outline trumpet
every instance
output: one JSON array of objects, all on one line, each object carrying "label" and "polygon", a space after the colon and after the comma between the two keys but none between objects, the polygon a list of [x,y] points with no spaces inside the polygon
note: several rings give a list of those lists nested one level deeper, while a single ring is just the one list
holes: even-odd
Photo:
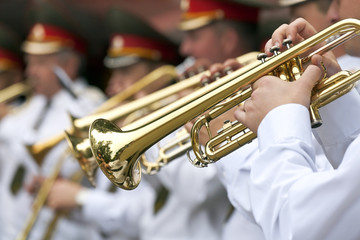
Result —
[{"label": "trumpet", "polygon": [[28,84],[20,82],[18,83],[16,83],[8,87],[1,90],[0,91],[0,104],[8,102],[20,96],[27,95],[29,95],[31,92],[31,88]]},{"label": "trumpet", "polygon": [[[81,119],[76,122],[76,126],[90,125],[95,117],[103,116],[101,117],[114,120],[121,116],[122,116],[135,110],[142,109],[137,105],[142,104],[147,107],[153,103],[157,103],[162,99],[170,97],[183,90],[202,86],[203,83],[201,79],[202,75],[209,72],[205,71],[171,86],[158,91],[154,93],[116,109],[111,110],[105,113]],[[141,159],[143,167],[142,172],[146,174],[154,174],[159,171],[161,167],[165,165],[170,161],[183,154],[191,148],[190,141],[190,135],[184,130],[177,133],[177,138],[172,141],[161,148],[160,149],[160,154],[159,159],[155,162],[148,162],[144,155]],[[98,166],[96,160],[93,156],[91,151],[89,139],[76,136],[67,132],[66,133],[66,138],[90,183],[95,186],[94,176]],[[254,62],[254,59],[258,52],[250,52],[237,58],[238,62],[244,65],[248,65],[249,63]],[[149,122],[143,121],[137,121],[138,125],[131,125],[132,128],[136,128],[147,124]]]},{"label": "trumpet", "polygon": [[[141,168],[139,160],[140,155],[163,138],[186,123],[240,90],[241,91],[246,89],[259,78],[267,74],[276,74],[282,78],[284,77],[289,80],[295,80],[302,73],[304,65],[308,63],[314,54],[322,54],[360,33],[360,21],[355,19],[347,19],[335,24],[281,53],[274,49],[274,56],[269,59],[249,68],[244,67],[198,90],[174,103],[154,112],[141,120],[150,122],[146,126],[140,127],[137,121],[121,129],[111,122],[104,119],[99,119],[93,122],[89,130],[90,142],[92,151],[98,162],[99,166],[105,175],[117,186],[124,189],[133,189],[137,187],[141,179]],[[318,44],[323,42],[333,35],[341,35],[336,40],[327,44],[303,58],[300,58],[300,55],[310,50]],[[311,104],[311,114],[314,126],[320,125],[321,121],[318,111],[319,104]],[[345,81],[346,89],[352,83]],[[327,100],[321,100],[322,104]],[[325,91],[329,86],[322,90]],[[132,126],[138,126],[134,129]]]},{"label": "trumpet", "polygon": [[[71,116],[71,127],[66,131],[70,134],[74,134],[78,136],[87,135],[84,131],[87,132],[88,128],[92,122],[94,120],[100,117],[106,117],[115,120],[126,116],[134,111],[145,107],[150,102],[141,102],[141,100],[120,106],[115,108],[120,103],[134,95],[139,90],[160,79],[169,82],[176,77],[176,72],[174,66],[165,65],[156,69],[125,90],[125,91],[114,96],[109,99],[98,108],[96,110],[93,114],[82,118],[76,118]],[[66,135],[64,132],[42,142],[37,143],[34,145],[27,146],[28,151],[40,166],[44,158],[51,149],[60,142],[65,139]],[[154,101],[158,101],[168,96],[165,92],[155,98],[145,100]],[[106,110],[107,112],[103,114]]]}]

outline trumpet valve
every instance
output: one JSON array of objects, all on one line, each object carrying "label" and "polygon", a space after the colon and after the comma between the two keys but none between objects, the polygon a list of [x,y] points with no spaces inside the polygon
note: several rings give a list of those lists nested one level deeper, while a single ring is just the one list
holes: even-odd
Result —
[{"label": "trumpet valve", "polygon": [[290,39],[285,39],[282,44],[285,46],[286,46],[287,49],[290,49],[291,46],[290,45],[292,44],[292,40]]},{"label": "trumpet valve", "polygon": [[263,63],[264,63],[266,58],[268,57],[267,54],[263,53],[261,53],[257,55],[257,59]]}]

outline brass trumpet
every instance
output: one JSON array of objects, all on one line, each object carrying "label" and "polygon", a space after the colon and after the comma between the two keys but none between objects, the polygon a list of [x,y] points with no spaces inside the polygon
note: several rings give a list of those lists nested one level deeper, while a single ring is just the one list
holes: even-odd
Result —
[{"label": "brass trumpet", "polygon": [[[121,129],[109,121],[103,119],[99,119],[93,122],[89,130],[91,149],[105,175],[117,186],[124,189],[133,189],[137,187],[141,179],[141,167],[138,159],[142,153],[148,149],[157,142],[192,119],[209,109],[240,90],[244,90],[259,78],[267,74],[275,73],[279,76],[291,77],[291,74],[286,76],[286,72],[298,73],[302,73],[302,65],[308,63],[314,54],[322,54],[358,34],[360,30],[360,21],[355,19],[348,19],[337,23],[320,32],[287,50],[282,53],[277,53],[266,61],[250,68],[242,68],[224,77],[157,111],[140,120],[149,122],[146,126],[140,125],[137,121]],[[298,57],[316,45],[324,41],[334,35],[341,35],[337,40],[325,45],[304,58]],[[317,125],[321,123],[318,112],[319,105],[311,104],[312,114],[314,124]],[[319,102],[326,102],[325,99]],[[348,86],[349,82],[344,84]]]},{"label": "brass trumpet", "polygon": [[[93,115],[88,118],[79,119],[74,121],[76,126],[90,125],[94,118],[100,116],[114,121],[118,118],[131,113],[132,111],[140,109],[139,105],[144,103],[144,107],[148,107],[153,103],[158,104],[160,100],[175,97],[176,93],[189,88],[199,87],[202,85],[201,76],[208,72],[206,71],[198,74],[172,86],[166,88],[123,106],[109,111],[103,114]],[[141,158],[142,167],[142,172],[146,174],[154,174],[159,171],[161,167],[165,165],[172,160],[181,155],[191,148],[190,136],[191,135],[184,130],[177,133],[177,138],[160,148],[160,156],[156,162],[148,162],[144,155]],[[66,138],[81,166],[92,185],[95,186],[94,176],[98,166],[95,159],[92,154],[89,139],[87,138],[82,138],[66,132]],[[252,52],[243,55],[236,59],[242,64],[246,65],[253,61],[258,52]],[[148,123],[146,122],[140,121],[138,126],[130,125],[135,128]],[[130,120],[128,116],[125,121],[133,122],[133,116]],[[159,108],[158,106],[154,108],[150,109],[151,110]]]}]

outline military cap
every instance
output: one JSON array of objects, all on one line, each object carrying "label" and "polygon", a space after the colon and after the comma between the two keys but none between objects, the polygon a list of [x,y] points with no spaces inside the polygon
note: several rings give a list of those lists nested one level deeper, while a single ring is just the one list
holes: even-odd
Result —
[{"label": "military cap", "polygon": [[79,30],[77,28],[78,25],[72,16],[75,13],[70,11],[70,6],[65,6],[58,1],[42,0],[34,1],[34,5],[29,10],[28,17],[32,24],[28,35],[22,46],[23,51],[30,54],[49,54],[58,52],[64,49],[71,49],[81,53],[85,53],[85,40],[78,34]]},{"label": "military cap", "polygon": [[22,66],[22,59],[20,49],[20,40],[16,34],[3,24],[0,24],[0,72],[14,68],[21,68]]},{"label": "military cap", "polygon": [[234,1],[218,0],[182,0],[181,5],[182,15],[180,23],[180,29],[187,31],[188,30],[193,30],[204,26],[210,23],[215,20],[220,20],[224,19],[229,20],[244,22],[254,23],[258,22],[259,8],[239,3]]},{"label": "military cap", "polygon": [[109,40],[110,38],[109,47],[104,62],[105,66],[109,68],[115,68],[130,65],[139,61],[140,59],[144,59],[163,62],[171,64],[175,64],[179,62],[178,46],[139,17],[133,14],[117,8],[111,8],[106,15],[105,23],[108,30]]},{"label": "military cap", "polygon": [[287,7],[292,6],[303,3],[311,1],[314,1],[312,0],[279,0],[279,1],[278,5],[282,7]]}]

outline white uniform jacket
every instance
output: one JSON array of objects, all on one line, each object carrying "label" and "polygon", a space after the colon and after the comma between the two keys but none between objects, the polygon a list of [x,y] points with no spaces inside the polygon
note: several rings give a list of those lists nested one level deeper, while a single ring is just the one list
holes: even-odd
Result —
[{"label": "white uniform jacket", "polygon": [[[48,153],[40,167],[34,161],[25,147],[25,145],[34,144],[40,141],[45,141],[56,135],[61,133],[70,126],[70,122],[69,113],[76,117],[80,117],[90,113],[105,100],[103,93],[97,89],[89,86],[84,81],[80,80],[74,82],[74,91],[77,96],[76,100],[66,91],[62,90],[55,95],[49,103],[43,96],[34,96],[30,100],[21,110],[11,115],[7,115],[0,123],[0,141],[6,150],[0,153],[1,169],[0,181],[1,185],[0,193],[1,199],[0,222],[0,238],[6,240],[11,240],[15,238],[23,228],[28,217],[32,210],[32,203],[35,197],[29,195],[25,189],[25,185],[20,188],[18,192],[14,193],[10,191],[10,187],[13,181],[15,173],[22,166],[25,170],[23,185],[31,180],[34,175],[50,176],[54,168],[60,157],[69,146],[65,140],[56,146]],[[75,216],[72,215],[61,218],[57,225],[57,229],[54,235],[54,239],[88,239],[90,232],[81,221],[74,221]],[[40,239],[52,218],[54,214],[50,209],[44,207],[41,212],[34,227],[30,234],[30,239]],[[75,172],[79,171],[79,164],[68,154],[59,174],[64,177],[71,177]]]},{"label": "white uniform jacket", "polygon": [[[249,194],[254,218],[263,229],[266,239],[360,239],[360,231],[356,224],[360,219],[360,192],[357,185],[359,174],[360,139],[356,138],[360,130],[360,101],[357,93],[352,92],[322,108],[322,115],[325,126],[320,127],[319,136],[322,141],[328,140],[324,145],[332,143],[333,150],[326,153],[329,157],[340,162],[337,170],[319,170],[316,165],[316,154],[312,139],[308,110],[301,105],[291,104],[281,106],[271,111],[260,124],[258,134],[260,153],[253,159],[249,183]],[[345,108],[344,103],[348,103]]]}]

